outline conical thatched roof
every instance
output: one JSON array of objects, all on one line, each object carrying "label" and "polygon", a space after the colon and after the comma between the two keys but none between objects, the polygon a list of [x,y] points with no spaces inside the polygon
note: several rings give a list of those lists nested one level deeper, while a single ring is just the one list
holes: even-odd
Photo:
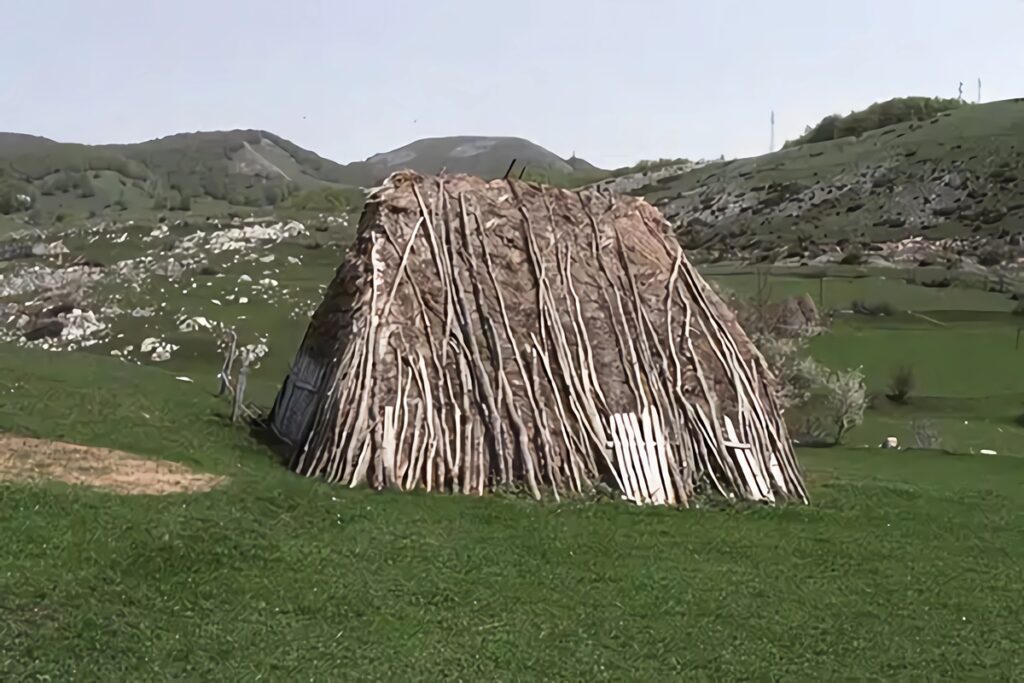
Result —
[{"label": "conical thatched roof", "polygon": [[355,243],[316,312],[270,417],[274,431],[294,448],[293,469],[343,484],[480,493],[501,486],[522,486],[536,497],[585,491],[604,483],[634,501],[685,505],[701,492],[772,502],[778,497],[806,500],[801,477],[764,362],[730,312],[689,263],[660,213],[640,199],[559,190],[511,180],[487,182],[466,176],[427,177],[405,172],[392,175],[368,200]]}]

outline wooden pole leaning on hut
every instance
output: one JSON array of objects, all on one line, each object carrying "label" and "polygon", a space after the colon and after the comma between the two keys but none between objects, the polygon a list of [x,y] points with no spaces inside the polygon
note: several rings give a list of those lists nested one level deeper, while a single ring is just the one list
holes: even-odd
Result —
[{"label": "wooden pole leaning on hut", "polygon": [[230,379],[233,365],[236,353],[237,339],[237,335],[234,330],[230,330],[227,334],[229,338],[229,345],[226,351],[224,362],[219,374],[220,382],[220,386],[218,392],[218,396],[222,396],[227,393],[230,387]]},{"label": "wooden pole leaning on hut", "polygon": [[297,434],[291,466],[300,473],[343,484],[479,494],[502,487],[520,487],[536,498],[584,493],[603,483],[634,503],[688,506],[703,494],[766,502],[807,500],[803,479],[774,395],[774,378],[732,314],[691,265],[658,211],[640,199],[558,190],[512,179],[489,182],[464,176],[424,177],[407,172],[395,174],[368,200],[357,240],[316,312],[293,365],[323,367],[325,376],[315,395],[281,391],[270,419],[277,434]]},{"label": "wooden pole leaning on hut", "polygon": [[247,380],[250,372],[249,361],[246,357],[239,371],[238,379],[235,388],[233,397],[231,421],[236,424],[246,411],[244,404],[244,396],[247,385]]}]

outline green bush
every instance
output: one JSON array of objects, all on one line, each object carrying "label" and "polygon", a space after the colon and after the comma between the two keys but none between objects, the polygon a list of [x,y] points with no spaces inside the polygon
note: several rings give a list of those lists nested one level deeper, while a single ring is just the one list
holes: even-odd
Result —
[{"label": "green bush", "polygon": [[905,97],[876,103],[861,111],[853,112],[846,116],[835,114],[826,117],[800,137],[786,143],[785,147],[829,141],[849,137],[858,137],[868,132],[889,126],[910,121],[922,121],[930,119],[940,113],[966,106],[961,100],[953,99],[918,97]]},{"label": "green bush", "polygon": [[284,200],[287,196],[286,189],[280,186],[271,184],[267,184],[263,186],[263,194],[265,203],[271,206],[275,206]]},{"label": "green bush", "polygon": [[858,245],[853,245],[846,250],[839,262],[841,265],[862,265],[865,261],[865,257],[864,250]]},{"label": "green bush", "polygon": [[916,382],[914,372],[912,366],[902,366],[893,370],[890,378],[888,398],[893,401],[899,403],[906,403],[915,386]]},{"label": "green bush", "polygon": [[95,188],[88,174],[86,173],[80,173],[75,180],[75,183],[79,197],[84,198],[94,197],[96,193]]},{"label": "green bush", "polygon": [[29,186],[23,182],[13,178],[2,175],[0,175],[0,214],[12,214],[27,208],[22,201],[19,201],[18,196],[21,195],[30,197],[30,202],[35,199],[34,194]]}]

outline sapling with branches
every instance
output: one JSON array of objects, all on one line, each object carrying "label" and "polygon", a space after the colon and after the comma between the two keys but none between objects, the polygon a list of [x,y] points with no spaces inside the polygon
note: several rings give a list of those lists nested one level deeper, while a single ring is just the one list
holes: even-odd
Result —
[{"label": "sapling with branches", "polygon": [[935,450],[941,448],[941,440],[933,421],[926,419],[917,419],[912,422],[912,427],[914,434],[917,448]]},{"label": "sapling with branches", "polygon": [[848,370],[831,370],[825,377],[823,385],[826,416],[834,432],[834,443],[839,445],[850,430],[862,424],[867,403],[867,392],[863,374],[860,368]]}]

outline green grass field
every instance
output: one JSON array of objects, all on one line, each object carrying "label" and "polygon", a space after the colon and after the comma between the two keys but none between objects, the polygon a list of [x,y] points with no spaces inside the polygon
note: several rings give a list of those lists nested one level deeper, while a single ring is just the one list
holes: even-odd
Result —
[{"label": "green grass field", "polygon": [[538,505],[513,499],[482,500],[341,490],[289,475],[243,433],[224,427],[224,405],[198,389],[187,391],[157,368],[135,368],[104,359],[19,352],[0,359],[0,429],[123,448],[232,476],[226,488],[195,496],[121,497],[53,484],[0,487],[0,525],[4,539],[0,575],[0,672],[5,679],[302,678],[557,678],[644,679],[682,674],[732,678],[808,677],[1014,677],[1024,673],[1018,637],[1021,583],[1024,579],[1024,459],[840,450],[801,452],[815,498],[812,508],[679,511],[639,509],[613,503]]},{"label": "green grass field", "polygon": [[[899,308],[926,311],[932,323],[906,313],[888,318],[843,317],[810,347],[818,358],[835,367],[863,366],[870,389],[883,393],[893,366],[912,363],[919,384],[906,406],[881,398],[842,448],[800,450],[813,498],[809,508],[689,510],[643,509],[603,501],[539,505],[514,498],[473,499],[350,491],[293,476],[243,430],[227,424],[227,402],[213,397],[216,356],[209,339],[195,336],[168,363],[141,367],[111,358],[104,349],[61,354],[4,346],[0,352],[0,431],[117,448],[230,476],[228,484],[207,494],[126,497],[58,484],[0,484],[0,678],[5,680],[298,679],[488,679],[823,678],[1010,679],[1024,676],[1024,651],[1019,647],[1024,571],[1024,350],[1013,349],[1017,319],[1006,312],[1000,295],[972,292],[965,299],[948,292],[867,278],[828,284],[839,300],[878,292]],[[271,354],[253,376],[255,401],[269,403],[306,323],[286,317],[288,305],[278,300],[240,309],[272,335]],[[303,268],[282,268],[275,275],[295,296],[308,296],[330,276],[335,256],[323,249]],[[889,433],[912,443],[911,421],[921,416],[933,421],[946,451],[877,451],[876,444]],[[777,278],[779,292],[803,289],[816,294],[816,280]],[[217,286],[223,293],[244,266],[235,266]],[[190,295],[172,294],[172,308],[187,307]],[[971,455],[983,447],[999,451],[999,456]],[[190,384],[174,379],[186,370],[196,381]]]}]

